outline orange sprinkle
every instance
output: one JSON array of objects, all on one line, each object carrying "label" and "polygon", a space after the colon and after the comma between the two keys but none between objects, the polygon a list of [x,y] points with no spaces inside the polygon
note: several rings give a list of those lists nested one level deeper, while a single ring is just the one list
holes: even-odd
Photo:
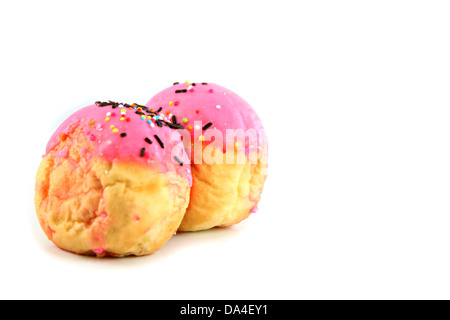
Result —
[{"label": "orange sprinkle", "polygon": [[67,135],[64,133],[63,132],[60,136],[61,141],[65,141],[67,139]]},{"label": "orange sprinkle", "polygon": [[190,125],[188,126],[187,127],[188,130],[192,130],[192,126]]}]

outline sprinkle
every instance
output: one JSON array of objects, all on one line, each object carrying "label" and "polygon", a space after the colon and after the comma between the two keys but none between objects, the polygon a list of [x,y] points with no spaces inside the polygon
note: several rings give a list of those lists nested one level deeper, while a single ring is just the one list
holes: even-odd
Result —
[{"label": "sprinkle", "polygon": [[146,149],[145,148],[141,148],[140,152],[139,156],[140,154],[140,157],[144,157]]},{"label": "sprinkle", "polygon": [[208,92],[210,93],[214,93],[214,90],[213,89],[209,89]]},{"label": "sprinkle", "polygon": [[196,83],[193,83],[190,85],[195,86],[196,86]]},{"label": "sprinkle", "polygon": [[174,82],[173,85],[175,85],[179,84],[179,82]]},{"label": "sprinkle", "polygon": [[222,107],[220,105],[216,105],[216,108],[219,109]]},{"label": "sprinkle", "polygon": [[172,123],[174,124],[177,124],[177,120],[175,115],[173,115],[171,121],[172,119]]},{"label": "sprinkle", "polygon": [[112,125],[111,124],[110,129],[112,129],[116,126]]},{"label": "sprinkle", "polygon": [[203,82],[202,81],[202,85],[207,85],[209,83]]},{"label": "sprinkle", "polygon": [[161,107],[155,112],[159,113],[162,109],[162,107]]},{"label": "sprinkle", "polygon": [[90,126],[94,126],[95,122],[96,121],[92,120],[90,122]]},{"label": "sprinkle", "polygon": [[187,123],[188,121],[188,119],[187,118],[183,118],[182,121],[183,123]]},{"label": "sprinkle", "polygon": [[64,133],[63,132],[60,136],[60,140],[63,141],[65,141],[67,139],[67,135]]},{"label": "sprinkle", "polygon": [[121,116],[120,121],[124,121],[126,119],[122,117]]},{"label": "sprinkle", "polygon": [[204,141],[204,137],[202,134],[199,138],[199,141]]},{"label": "sprinkle", "polygon": [[192,130],[192,126],[190,124],[187,128],[188,130]]},{"label": "sprinkle", "polygon": [[194,127],[196,130],[200,129],[200,126],[199,125],[195,125]]},{"label": "sprinkle", "polygon": [[195,111],[197,115],[198,114],[200,113],[200,110],[197,110]]},{"label": "sprinkle", "polygon": [[118,131],[117,127],[116,129],[115,127],[113,130],[113,133],[117,133]]},{"label": "sprinkle", "polygon": [[171,101],[170,100],[169,105],[172,105],[173,103],[173,101]]},{"label": "sprinkle", "polygon": [[179,101],[174,101],[174,106],[178,106],[179,105]]},{"label": "sprinkle", "polygon": [[107,117],[111,116],[111,112],[107,112],[106,116],[109,116]]},{"label": "sprinkle", "polygon": [[108,116],[106,119],[105,117],[105,121],[109,121],[110,119]]},{"label": "sprinkle", "polygon": [[212,124],[210,121],[208,124],[207,122],[206,126],[205,124],[202,129],[205,130],[206,130],[213,125]]},{"label": "sprinkle", "polygon": [[94,135],[90,135],[90,140],[93,141],[95,140],[95,136]]},{"label": "sprinkle", "polygon": [[183,166],[183,162],[176,156],[174,156],[175,161],[181,166]]},{"label": "sprinkle", "polygon": [[127,133],[123,132],[125,133],[121,133],[120,136],[122,137],[126,137],[127,135]]},{"label": "sprinkle", "polygon": [[180,90],[175,90],[175,93],[184,93],[188,91],[185,89],[178,89]]},{"label": "sprinkle", "polygon": [[126,118],[126,122],[130,122],[132,120],[130,118]]},{"label": "sprinkle", "polygon": [[154,135],[155,138],[161,147],[162,148],[164,148],[164,145],[160,139],[157,135]]},{"label": "sprinkle", "polygon": [[143,140],[149,144],[152,144],[152,141],[147,137]]}]

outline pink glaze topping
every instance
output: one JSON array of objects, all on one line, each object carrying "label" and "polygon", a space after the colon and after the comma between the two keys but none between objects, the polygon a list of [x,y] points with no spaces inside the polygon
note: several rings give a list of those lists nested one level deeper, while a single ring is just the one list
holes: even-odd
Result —
[{"label": "pink glaze topping", "polygon": [[[167,127],[164,122],[168,121],[162,110],[157,113],[158,109],[150,110],[144,106],[113,103],[111,102],[91,105],[83,108],[74,113],[61,124],[49,140],[46,149],[46,154],[67,137],[75,126],[81,128],[87,139],[95,145],[93,153],[89,157],[98,156],[110,162],[117,160],[133,161],[153,167],[160,168],[162,172],[175,171],[192,183],[192,178],[190,168],[180,135],[175,129]],[[66,149],[59,152],[59,156],[63,157],[67,155]],[[81,154],[86,153],[81,149]]]},{"label": "pink glaze topping", "polygon": [[[250,105],[242,98],[232,91],[216,84],[208,83],[193,83],[185,82],[183,83],[176,83],[172,86],[163,90],[150,99],[146,106],[149,108],[157,109],[161,107],[170,115],[176,115],[177,122],[184,126],[190,134],[192,142],[209,129],[216,129],[220,131],[225,141],[227,129],[241,129],[245,131],[251,129],[255,130],[258,134],[257,138],[246,141],[246,150],[263,146],[267,148],[267,142],[263,126],[260,119]],[[226,141],[226,145],[229,146],[229,141]],[[208,129],[203,129],[206,124]]]}]

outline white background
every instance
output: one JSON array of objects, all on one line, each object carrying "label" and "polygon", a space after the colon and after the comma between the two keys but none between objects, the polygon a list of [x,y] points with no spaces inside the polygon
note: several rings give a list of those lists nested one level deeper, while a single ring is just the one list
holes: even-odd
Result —
[{"label": "white background", "polygon": [[[0,299],[416,299],[450,299],[449,217],[450,211],[450,4],[444,1],[89,1],[1,1],[0,6],[0,107],[1,117]],[[253,106],[264,122],[270,141],[269,174],[258,213],[233,228],[178,234],[160,250],[151,256],[119,259],[99,259],[74,255],[56,248],[41,232],[33,207],[34,178],[47,141],[62,120],[76,110],[97,100],[114,100],[144,103],[154,94],[176,81],[214,82],[237,92]]]}]

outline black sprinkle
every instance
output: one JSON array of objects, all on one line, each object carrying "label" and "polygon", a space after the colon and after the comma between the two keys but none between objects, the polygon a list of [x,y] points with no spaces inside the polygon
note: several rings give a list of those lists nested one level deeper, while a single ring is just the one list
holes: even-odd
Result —
[{"label": "black sprinkle", "polygon": [[212,123],[210,122],[208,123],[202,127],[203,130],[207,130],[208,128],[212,126]]},{"label": "black sprinkle", "polygon": [[175,115],[173,115],[171,121],[172,119],[172,123],[174,124],[177,124],[177,120]]},{"label": "black sprinkle", "polygon": [[157,119],[159,120],[155,120],[155,121],[158,126],[158,127],[162,127],[167,123],[165,121],[161,120]]},{"label": "black sprinkle", "polygon": [[144,148],[143,147],[140,151],[140,157],[144,157],[146,149]]},{"label": "black sprinkle", "polygon": [[196,83],[192,83],[192,86],[196,86]]},{"label": "black sprinkle", "polygon": [[127,135],[127,133],[121,133],[120,136],[122,137],[126,137]]},{"label": "black sprinkle", "polygon": [[147,143],[152,144],[152,141],[147,137],[144,139]]},{"label": "black sprinkle", "polygon": [[162,148],[164,148],[164,144],[163,143],[157,135],[154,135],[155,138],[161,147]]},{"label": "black sprinkle", "polygon": [[186,129],[183,126],[177,123],[175,124],[173,124],[169,122],[165,122],[166,126],[172,129]]},{"label": "black sprinkle", "polygon": [[174,156],[175,161],[181,166],[183,166],[183,162],[176,156]]},{"label": "black sprinkle", "polygon": [[179,84],[179,82],[174,82],[173,85],[175,85]]},{"label": "black sprinkle", "polygon": [[161,107],[155,112],[159,113],[162,109],[162,107]]},{"label": "black sprinkle", "polygon": [[175,90],[175,93],[183,93],[187,92],[187,89],[181,89],[179,90]]},{"label": "black sprinkle", "polygon": [[137,111],[134,113],[141,115],[145,115],[144,112],[138,111]]},{"label": "black sprinkle", "polygon": [[209,83],[203,82],[202,85],[207,85]]}]

